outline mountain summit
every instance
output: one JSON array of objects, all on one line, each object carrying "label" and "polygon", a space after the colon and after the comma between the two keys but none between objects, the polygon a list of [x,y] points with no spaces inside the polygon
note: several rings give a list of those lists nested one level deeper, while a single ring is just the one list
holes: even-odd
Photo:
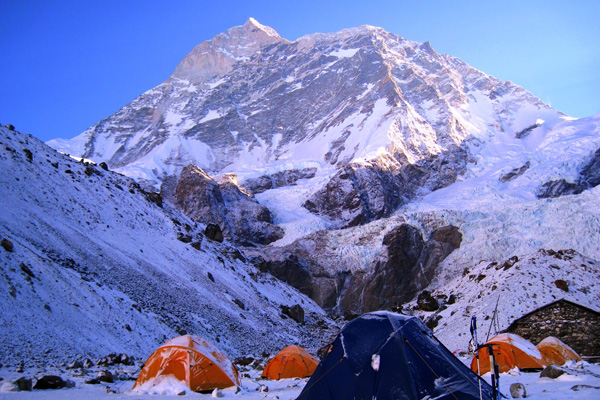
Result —
[{"label": "mountain summit", "polygon": [[231,28],[212,39],[204,42],[194,48],[180,63],[170,79],[188,80],[195,83],[204,83],[223,76],[231,71],[234,64],[241,61],[246,61],[258,51],[261,47],[284,41],[273,29],[260,24],[254,18],[249,18],[244,25]]},{"label": "mountain summit", "polygon": [[70,141],[49,141],[57,149],[96,160],[102,160],[117,171],[157,185],[168,175],[178,174],[186,164],[192,163],[212,173],[235,172],[242,178],[256,176],[265,172],[312,166],[331,177],[339,167],[355,161],[380,159],[399,168],[460,149],[469,154],[473,145],[499,133],[514,134],[535,124],[537,119],[556,120],[561,114],[518,86],[498,80],[470,67],[456,58],[436,53],[429,43],[412,42],[379,28],[368,26],[346,29],[335,33],[306,35],[293,42],[283,39],[272,29],[250,19],[244,25],[232,28],[197,46],[183,60],[169,79]]}]

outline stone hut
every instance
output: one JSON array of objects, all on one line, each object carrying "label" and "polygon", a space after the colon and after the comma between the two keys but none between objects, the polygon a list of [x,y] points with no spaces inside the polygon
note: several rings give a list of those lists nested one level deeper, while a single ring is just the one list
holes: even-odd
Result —
[{"label": "stone hut", "polygon": [[578,352],[582,356],[595,357],[600,356],[600,312],[564,299],[561,299],[533,311],[516,320],[507,328],[506,332],[515,333],[536,344],[548,336],[555,336]]}]

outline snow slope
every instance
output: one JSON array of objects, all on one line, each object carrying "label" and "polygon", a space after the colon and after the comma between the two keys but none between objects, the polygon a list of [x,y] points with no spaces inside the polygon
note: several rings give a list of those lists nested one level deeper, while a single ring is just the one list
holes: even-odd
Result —
[{"label": "snow slope", "polygon": [[[23,362],[27,365],[54,360],[65,360],[81,354],[96,358],[116,351],[144,358],[167,339],[186,332],[204,337],[215,344],[230,357],[274,351],[296,342],[313,349],[318,348],[320,331],[313,329],[313,323],[324,322],[328,326],[333,324],[314,302],[288,286],[258,271],[227,243],[219,244],[202,237],[203,227],[174,210],[162,209],[150,201],[133,180],[91,164],[58,153],[35,138],[0,127],[0,165],[3,172],[0,178],[0,237],[13,243],[12,251],[0,247],[0,308],[1,341],[0,360],[4,364]],[[283,317],[279,306],[300,304],[306,312],[306,323],[302,325]],[[192,236],[199,250],[176,238],[183,234]]]}]

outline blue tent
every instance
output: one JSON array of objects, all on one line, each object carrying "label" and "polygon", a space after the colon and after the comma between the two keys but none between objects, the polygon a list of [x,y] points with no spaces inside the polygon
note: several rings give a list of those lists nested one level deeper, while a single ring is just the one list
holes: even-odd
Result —
[{"label": "blue tent", "polygon": [[433,399],[438,400],[479,400],[481,386],[481,399],[492,400],[492,387],[482,380],[458,359],[434,337],[432,333],[419,318],[388,312],[372,312],[364,315],[348,323],[340,332],[301,393],[297,400],[409,400]]}]

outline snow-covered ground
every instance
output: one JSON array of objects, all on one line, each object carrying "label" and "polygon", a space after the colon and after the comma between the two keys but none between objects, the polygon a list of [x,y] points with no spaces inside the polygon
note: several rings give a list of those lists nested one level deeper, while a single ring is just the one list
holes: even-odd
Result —
[{"label": "snow-covered ground", "polygon": [[[516,369],[500,375],[500,392],[510,399],[510,385],[514,383],[522,383],[525,387],[528,399],[537,400],[597,400],[600,396],[600,364],[580,363],[567,365],[569,372],[555,379],[540,378],[540,372],[523,372]],[[174,392],[175,387],[163,386],[161,392],[150,394],[137,394],[131,391],[134,381],[120,381],[110,384],[105,383],[92,385],[84,383],[85,377],[71,377],[76,387],[67,389],[23,391],[19,392],[0,392],[0,400],[25,400],[29,399],[66,400],[87,399],[91,400],[114,399],[131,399],[146,400],[150,398],[171,399],[191,398],[204,399],[213,398],[212,393],[203,394],[187,391],[185,396],[179,396]],[[260,371],[251,370],[242,379],[242,389],[230,388],[222,390],[223,398],[250,400],[266,400],[270,399],[289,400],[296,399],[309,379],[285,379],[278,381],[259,379]],[[35,371],[25,371],[21,374],[5,369],[0,369],[0,377],[9,380],[22,376],[33,376]],[[461,357],[461,361],[466,365],[470,365],[471,357]],[[258,391],[261,385],[269,387],[267,392]],[[483,378],[490,382],[492,375],[486,374]],[[49,369],[47,373],[60,373],[61,371]]]}]

